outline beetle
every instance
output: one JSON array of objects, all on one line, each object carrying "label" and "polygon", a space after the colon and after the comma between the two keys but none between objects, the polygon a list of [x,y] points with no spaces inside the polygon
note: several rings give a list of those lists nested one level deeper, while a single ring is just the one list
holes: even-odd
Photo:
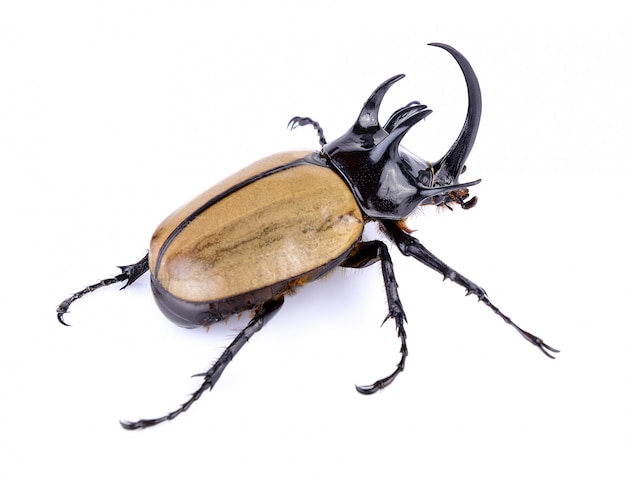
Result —
[{"label": "beetle", "polygon": [[517,325],[488,299],[485,290],[441,261],[411,235],[405,220],[419,206],[431,205],[450,208],[456,204],[467,210],[476,204],[476,197],[469,199],[469,187],[478,184],[480,180],[458,183],[478,131],[482,108],[481,92],[477,78],[468,60],[453,47],[440,43],[430,43],[449,53],[458,64],[465,78],[468,95],[468,108],[461,132],[448,152],[436,162],[427,162],[400,145],[401,141],[410,128],[433,112],[426,105],[414,101],[395,111],[382,127],[378,121],[379,108],[386,92],[405,75],[393,76],[378,86],[366,101],[354,125],[341,137],[328,144],[320,124],[307,117],[293,117],[287,127],[312,126],[318,134],[320,151],[278,153],[256,162],[214,186],[172,213],[156,228],[147,254],[137,263],[120,267],[122,273],[85,288],[66,299],[57,307],[57,318],[62,324],[72,302],[99,288],[125,281],[124,289],[149,270],[152,291],[159,308],[175,324],[188,328],[207,326],[246,311],[251,313],[250,321],[203,376],[203,383],[179,408],[161,417],[121,423],[125,429],[140,429],[173,419],[189,408],[205,391],[213,388],[227,366],[247,341],[267,324],[283,304],[285,295],[339,267],[361,268],[380,263],[388,307],[386,320],[393,320],[400,342],[400,360],[389,375],[367,386],[355,386],[358,392],[369,395],[386,387],[403,371],[408,353],[404,313],[388,247],[382,240],[365,241],[362,237],[365,223],[374,221],[403,255],[414,258],[464,288],[551,359],[559,351]]}]

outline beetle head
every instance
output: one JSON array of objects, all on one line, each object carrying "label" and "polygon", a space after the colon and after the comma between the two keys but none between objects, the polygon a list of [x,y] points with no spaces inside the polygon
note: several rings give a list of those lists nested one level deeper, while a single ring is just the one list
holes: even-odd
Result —
[{"label": "beetle head", "polygon": [[480,180],[459,184],[459,176],[464,170],[464,164],[471,150],[477,134],[482,108],[480,86],[471,65],[460,53],[448,45],[434,43],[430,45],[445,49],[454,57],[464,74],[468,91],[468,109],[464,125],[454,144],[441,159],[433,163],[425,161],[401,146],[400,142],[409,129],[432,112],[419,102],[412,102],[394,112],[384,126],[380,126],[378,119],[379,108],[384,96],[392,85],[405,75],[397,75],[382,83],[367,100],[352,129],[325,147],[325,152],[349,185],[366,214],[373,218],[400,220],[406,217],[419,205],[444,205],[448,207],[450,203],[459,203],[466,209],[476,204],[476,198],[465,201],[469,195],[467,187],[477,184]]}]

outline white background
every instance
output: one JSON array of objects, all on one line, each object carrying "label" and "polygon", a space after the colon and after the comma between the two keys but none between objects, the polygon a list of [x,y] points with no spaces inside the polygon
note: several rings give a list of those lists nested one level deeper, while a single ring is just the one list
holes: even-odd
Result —
[{"label": "white background", "polygon": [[[524,2],[518,5],[489,2],[332,2],[16,1],[0,6],[0,133],[3,276],[0,376],[0,474],[5,475],[451,475],[624,475],[626,445],[623,244],[625,34],[615,2]],[[357,395],[352,384],[367,384],[391,371],[400,355],[392,323],[379,327],[386,310],[379,267],[338,273],[289,297],[281,313],[242,350],[216,387],[175,421],[141,432],[124,432],[117,420],[159,416],[175,408],[200,383],[190,375],[206,370],[245,320],[214,326],[210,331],[177,329],[161,316],[152,299],[147,276],[123,293],[111,288],[77,302],[65,328],[56,321],[56,304],[83,286],[117,273],[115,266],[140,260],[155,226],[173,209],[230,173],[272,152],[318,146],[312,128],[288,132],[285,124],[294,115],[309,115],[321,122],[330,140],[349,129],[368,94],[383,80],[399,72],[408,74],[386,96],[381,117],[417,98],[435,111],[406,137],[404,145],[433,161],[448,149],[465,118],[465,88],[460,71],[448,53],[425,45],[434,41],[450,43],[468,57],[481,81],[484,103],[482,126],[464,178],[484,180],[472,192],[480,197],[476,209],[441,213],[427,209],[410,220],[420,240],[442,259],[487,289],[493,302],[525,328],[563,351],[550,361],[462,289],[394,250],[393,256],[408,320],[410,354],[406,370],[391,387],[374,396]]]}]

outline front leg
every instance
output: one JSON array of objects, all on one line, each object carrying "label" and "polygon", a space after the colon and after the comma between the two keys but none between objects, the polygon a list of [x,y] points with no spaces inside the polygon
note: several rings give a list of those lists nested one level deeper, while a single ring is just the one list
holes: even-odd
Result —
[{"label": "front leg", "polygon": [[546,344],[543,340],[532,334],[522,329],[490,302],[484,289],[480,287],[447,265],[429,251],[420,243],[418,239],[408,234],[398,222],[383,221],[382,224],[386,233],[397,246],[402,254],[412,257],[443,275],[444,279],[449,279],[453,282],[465,288],[468,294],[473,294],[490,308],[508,324],[515,328],[523,337],[541,350],[547,357],[554,358],[548,351],[558,353],[559,351]]}]

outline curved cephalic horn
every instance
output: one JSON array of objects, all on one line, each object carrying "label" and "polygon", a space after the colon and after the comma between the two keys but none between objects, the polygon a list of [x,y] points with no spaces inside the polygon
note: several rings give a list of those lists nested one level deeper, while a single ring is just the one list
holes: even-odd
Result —
[{"label": "curved cephalic horn", "polygon": [[453,183],[457,181],[463,169],[464,164],[471,150],[477,135],[482,111],[482,97],[478,80],[468,60],[460,53],[450,46],[440,43],[430,43],[429,45],[441,48],[449,52],[458,63],[465,77],[468,93],[468,109],[463,127],[455,142],[444,156],[438,161],[433,164],[434,176],[434,183],[440,185]]}]

